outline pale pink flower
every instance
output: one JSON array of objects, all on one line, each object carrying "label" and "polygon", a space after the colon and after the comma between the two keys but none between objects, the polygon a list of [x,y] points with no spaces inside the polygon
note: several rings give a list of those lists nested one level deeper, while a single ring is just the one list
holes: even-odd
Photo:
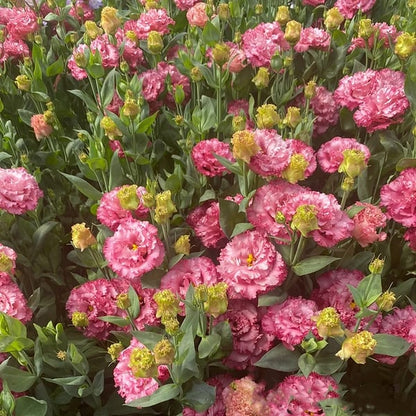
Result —
[{"label": "pale pink flower", "polygon": [[264,353],[271,348],[274,337],[269,334],[265,334],[261,327],[261,320],[267,308],[258,308],[254,302],[246,299],[231,299],[229,302],[227,312],[219,317],[215,322],[228,321],[233,335],[233,350],[230,354],[224,361],[225,365],[231,368],[241,370],[246,369],[254,365]]},{"label": "pale pink flower", "polygon": [[124,30],[127,31],[132,30],[136,35],[138,39],[143,40],[147,40],[148,36],[151,31],[156,31],[163,35],[170,33],[169,25],[173,25],[175,23],[173,19],[169,17],[166,9],[162,8],[156,9],[152,8],[142,13],[141,14],[138,20],[130,20],[126,22],[124,26]]},{"label": "pale pink flower", "polygon": [[125,219],[118,227],[113,235],[105,240],[103,252],[110,268],[121,277],[134,281],[140,277],[145,273],[161,265],[164,259],[165,252],[163,244],[158,235],[158,231],[156,227],[146,221],[140,221],[132,219]]},{"label": "pale pink flower", "polygon": [[329,33],[322,29],[312,27],[308,27],[302,29],[299,40],[294,47],[294,50],[299,53],[304,52],[311,48],[319,50],[328,51],[329,50],[331,37]]},{"label": "pale pink flower", "polygon": [[188,10],[186,14],[187,19],[190,26],[194,26],[198,27],[203,28],[207,22],[208,22],[209,18],[206,12],[206,7],[207,7],[206,3],[202,2],[197,2],[190,8]]},{"label": "pale pink flower", "polygon": [[236,236],[222,249],[218,259],[219,264],[217,268],[221,280],[228,284],[228,294],[231,299],[255,299],[258,295],[266,292],[282,284],[287,275],[287,269],[282,257],[276,250],[272,243],[261,233],[255,230],[250,230]]},{"label": "pale pink flower", "polygon": [[31,117],[31,127],[33,128],[35,135],[36,139],[39,141],[43,138],[47,137],[51,135],[53,131],[53,127],[47,123],[44,114],[36,114]]},{"label": "pale pink flower", "polygon": [[27,305],[27,301],[25,297],[18,286],[15,282],[11,280],[10,276],[6,273],[0,272],[0,311],[14,318],[20,320],[24,324],[31,320],[33,313],[31,309]]},{"label": "pale pink flower", "polygon": [[345,18],[351,19],[359,10],[364,13],[370,11],[374,4],[376,0],[337,0],[334,5],[340,12]]},{"label": "pale pink flower", "polygon": [[187,10],[194,6],[200,0],[174,0],[174,2],[176,6],[179,9],[183,11],[183,10]]},{"label": "pale pink flower", "polygon": [[242,36],[242,48],[250,64],[255,67],[269,67],[272,58],[275,53],[291,49],[290,46],[284,37],[284,32],[282,31],[278,22],[273,22],[271,23],[261,23],[252,29],[248,29]]},{"label": "pale pink flower", "polygon": [[7,246],[0,243],[0,255],[5,255],[11,262],[11,269],[7,272],[12,276],[15,272],[17,255],[15,251],[11,248]]},{"label": "pale pink flower", "polygon": [[128,403],[134,400],[144,397],[149,396],[155,392],[159,387],[158,381],[153,378],[141,378],[135,377],[129,364],[130,362],[130,356],[133,350],[137,348],[144,348],[143,344],[134,338],[132,338],[129,346],[121,352],[118,358],[118,362],[113,372],[115,386],[117,389],[120,396]]},{"label": "pale pink flower", "polygon": [[268,234],[276,238],[276,243],[280,244],[285,243],[289,243],[291,238],[284,223],[276,221],[276,215],[280,214],[284,214],[284,209],[294,196],[306,190],[299,185],[290,183],[282,180],[276,180],[257,189],[255,194],[251,202],[246,211],[248,221],[254,225],[257,230]]},{"label": "pale pink flower", "polygon": [[316,325],[311,319],[318,311],[317,305],[314,301],[305,299],[299,297],[297,298],[289,298],[282,303],[268,307],[267,311],[262,320],[262,327],[264,332],[278,338],[288,349],[293,350],[295,346],[300,344],[308,333],[315,329]]},{"label": "pale pink flower", "polygon": [[134,212],[122,208],[118,197],[117,196],[118,192],[122,189],[122,185],[113,189],[112,191],[104,193],[99,202],[99,205],[97,211],[97,219],[103,224],[112,230],[115,231],[122,221],[126,219],[138,219],[142,220],[147,218],[149,211],[149,209],[143,205],[143,195],[148,191],[142,186],[137,187],[136,192],[140,202],[137,208]]},{"label": "pale pink flower", "polygon": [[337,391],[339,387],[332,377],[320,375],[316,373],[312,373],[307,377],[300,375],[291,375],[285,378],[277,387],[277,389],[270,390],[266,398],[269,405],[271,413],[275,416],[281,416],[289,414],[295,416],[314,415],[323,414],[319,402],[327,399],[340,397]]},{"label": "pale pink flower", "polygon": [[21,60],[25,57],[29,57],[30,53],[28,45],[22,40],[9,37],[4,40],[4,42],[0,44],[0,63],[3,63],[9,59],[14,60]]},{"label": "pale pink flower", "polygon": [[210,258],[203,256],[199,257],[191,258],[181,260],[170,269],[162,278],[160,284],[160,290],[169,289],[174,293],[179,295],[183,299],[185,299],[189,285],[196,286],[203,284],[210,286],[218,283],[218,274],[216,270],[216,266]]},{"label": "pale pink flower", "polygon": [[24,40],[27,36],[27,35],[35,33],[39,28],[38,19],[36,13],[32,10],[28,8],[21,8],[13,7],[10,14],[9,19],[5,22],[8,35],[12,38]]},{"label": "pale pink flower", "polygon": [[302,0],[302,4],[305,5],[310,5],[314,7],[325,3],[325,0]]},{"label": "pale pink flower", "polygon": [[377,241],[384,241],[388,235],[384,232],[378,232],[377,230],[386,226],[387,217],[377,206],[367,203],[357,202],[353,205],[356,207],[363,207],[363,209],[353,216],[354,228],[352,232],[353,238],[357,240],[361,247],[365,247]]},{"label": "pale pink flower", "polygon": [[0,168],[0,181],[1,185],[0,190],[0,208],[12,214],[17,214],[19,215],[36,208],[38,201],[43,195],[43,193],[34,177],[28,173],[26,169],[22,167],[6,169]]},{"label": "pale pink flower", "polygon": [[229,145],[214,138],[210,139],[204,140],[195,145],[191,152],[192,160],[197,170],[202,174],[210,177],[219,176],[225,173],[230,173],[214,156],[215,154],[224,157],[232,163],[235,161],[232,155]]},{"label": "pale pink flower", "polygon": [[68,61],[68,68],[70,71],[72,76],[77,80],[81,80],[87,78],[88,76],[87,72],[82,68],[78,66],[76,62],[75,57],[79,55],[83,55],[86,56],[89,49],[87,45],[83,44],[81,44],[73,50],[73,54],[70,57]]},{"label": "pale pink flower", "polygon": [[271,176],[280,176],[284,169],[289,165],[291,153],[288,144],[275,130],[261,129],[256,129],[254,133],[254,139],[260,149],[258,153],[251,157],[249,165],[250,169],[259,175],[266,177]]},{"label": "pale pink flower", "polygon": [[348,150],[356,150],[362,152],[365,156],[365,163],[367,164],[370,157],[371,156],[370,151],[366,145],[360,144],[355,138],[343,138],[338,136],[322,144],[317,153],[317,158],[321,169],[325,172],[332,173],[337,172],[344,159],[343,151]]},{"label": "pale pink flower", "polygon": [[226,410],[225,412],[226,416],[271,416],[268,405],[264,397],[264,384],[259,384],[254,382],[251,377],[248,376],[238,380],[233,381],[229,386],[225,388],[222,394]]},{"label": "pale pink flower", "polygon": [[311,108],[316,118],[314,122],[314,134],[319,135],[325,133],[329,127],[334,125],[338,122],[339,116],[339,108],[333,97],[333,94],[329,91],[323,86],[317,86],[316,89],[316,94],[310,101]]},{"label": "pale pink flower", "polygon": [[407,227],[416,227],[416,168],[410,168],[402,171],[398,177],[391,182],[383,186],[380,191],[380,196],[381,200],[380,205],[387,208],[387,216],[397,222]]}]

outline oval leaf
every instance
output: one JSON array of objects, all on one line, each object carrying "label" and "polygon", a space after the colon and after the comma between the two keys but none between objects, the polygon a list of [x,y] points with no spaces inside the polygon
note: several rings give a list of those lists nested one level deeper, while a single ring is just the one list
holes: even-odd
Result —
[{"label": "oval leaf", "polygon": [[283,344],[279,344],[263,355],[263,357],[254,364],[255,366],[286,372],[292,372],[298,370],[298,360],[301,354],[296,350],[291,351],[285,348]]},{"label": "oval leaf", "polygon": [[293,271],[299,276],[302,276],[313,273],[322,269],[328,265],[340,259],[339,258],[330,256],[315,256],[302,260],[292,267]]},{"label": "oval leaf", "polygon": [[388,334],[374,334],[373,337],[377,342],[377,344],[374,350],[374,353],[392,356],[397,357],[402,355],[407,352],[411,345],[404,339],[400,337]]},{"label": "oval leaf", "polygon": [[150,407],[155,405],[172,399],[178,396],[180,390],[178,386],[174,384],[169,384],[162,386],[153,393],[152,395],[143,397],[139,399],[126,403],[126,406],[135,407]]}]

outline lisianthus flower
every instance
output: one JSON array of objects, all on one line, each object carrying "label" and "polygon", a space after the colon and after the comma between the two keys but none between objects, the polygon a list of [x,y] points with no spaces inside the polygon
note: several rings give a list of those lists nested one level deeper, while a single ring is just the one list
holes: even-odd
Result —
[{"label": "lisianthus flower", "polygon": [[301,29],[300,38],[294,47],[294,50],[299,53],[305,52],[310,49],[314,49],[326,51],[330,48],[330,41],[331,37],[329,33],[322,29],[310,27]]},{"label": "lisianthus flower", "polygon": [[179,9],[183,11],[183,10],[187,10],[194,6],[200,0],[174,0],[174,2],[176,6]]},{"label": "lisianthus flower", "polygon": [[325,133],[329,127],[334,125],[338,122],[339,116],[339,108],[333,97],[333,94],[329,91],[323,86],[316,87],[316,92],[314,96],[310,101],[311,108],[316,118],[314,122],[314,134],[319,135]]},{"label": "lisianthus flower", "polygon": [[116,68],[119,64],[119,52],[117,46],[110,42],[108,35],[104,33],[104,35],[99,36],[91,42],[90,47],[91,53],[99,53],[101,58],[103,68]]},{"label": "lisianthus flower", "polygon": [[283,171],[281,175],[286,180],[291,183],[296,183],[309,177],[315,171],[317,166],[315,153],[312,147],[309,146],[301,140],[293,139],[287,139],[286,142],[288,144],[290,152],[290,159],[289,164]]},{"label": "lisianthus flower", "polygon": [[0,243],[0,273],[7,273],[11,275],[15,273],[17,255],[15,251],[11,248],[7,246]]},{"label": "lisianthus flower", "polygon": [[23,8],[17,7],[13,7],[10,11],[9,19],[5,22],[2,23],[6,25],[7,33],[10,38],[24,40],[27,36],[27,35],[35,33],[39,29],[39,25],[37,16],[34,11],[27,7]]},{"label": "lisianthus flower", "polygon": [[198,2],[193,5],[193,6],[189,8],[186,14],[187,19],[190,26],[194,26],[198,27],[203,28],[207,22],[208,22],[209,18],[206,11],[207,6],[206,3],[202,2]]},{"label": "lisianthus flower", "polygon": [[145,273],[161,265],[164,259],[165,252],[163,244],[158,235],[158,231],[156,227],[146,221],[140,221],[132,219],[125,219],[118,227],[113,235],[105,240],[103,251],[109,267],[121,277],[131,280],[137,280]]},{"label": "lisianthus flower", "polygon": [[137,70],[137,67],[144,63],[144,57],[142,49],[138,46],[136,42],[126,35],[126,30],[119,28],[116,33],[115,36],[117,40],[117,45],[119,49],[123,44],[123,49],[122,58],[127,62],[129,66],[132,71]]},{"label": "lisianthus flower", "polygon": [[6,169],[0,168],[0,181],[1,185],[0,190],[0,208],[12,214],[17,214],[19,215],[36,208],[38,201],[43,195],[43,193],[35,179],[32,175],[28,173],[26,169],[22,167]]},{"label": "lisianthus flower", "polygon": [[370,11],[374,5],[376,0],[337,0],[334,5],[341,13],[345,18],[351,19],[359,10],[364,13]]},{"label": "lisianthus flower", "polygon": [[327,399],[340,397],[337,391],[339,388],[336,382],[329,376],[324,376],[316,373],[312,373],[307,377],[300,375],[291,375],[285,378],[276,388],[269,391],[266,398],[270,408],[271,414],[278,416],[282,416],[289,413],[298,416],[302,416],[307,414],[314,415],[323,414],[319,402]]},{"label": "lisianthus flower", "polygon": [[286,266],[281,255],[276,250],[267,237],[260,232],[255,230],[249,230],[233,238],[222,250],[218,258],[219,264],[217,267],[221,280],[227,283],[229,288],[228,293],[230,298],[234,299],[239,298],[254,299],[260,294],[264,293],[282,284],[286,277],[287,273]]}]

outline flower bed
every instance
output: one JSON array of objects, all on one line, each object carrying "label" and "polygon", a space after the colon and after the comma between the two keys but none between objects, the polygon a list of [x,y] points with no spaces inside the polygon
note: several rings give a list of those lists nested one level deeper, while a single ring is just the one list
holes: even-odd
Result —
[{"label": "flower bed", "polygon": [[0,415],[179,415],[247,416],[252,415],[407,415],[416,413],[415,387],[416,314],[415,298],[416,195],[416,4],[414,0],[348,0],[240,1],[151,0],[135,2],[90,0],[0,1],[0,382]]}]

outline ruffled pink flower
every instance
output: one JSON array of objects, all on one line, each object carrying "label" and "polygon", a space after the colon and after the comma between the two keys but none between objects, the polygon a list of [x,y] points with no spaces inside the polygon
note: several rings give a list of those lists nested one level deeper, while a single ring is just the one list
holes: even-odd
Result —
[{"label": "ruffled pink flower", "polygon": [[53,131],[53,127],[47,123],[44,114],[36,114],[31,117],[31,127],[33,128],[35,135],[36,139],[39,141],[43,138],[47,137],[51,135]]},{"label": "ruffled pink flower", "polygon": [[0,63],[3,63],[9,59],[14,60],[21,60],[25,57],[31,56],[28,45],[22,40],[9,37],[4,40],[4,42],[0,44]]},{"label": "ruffled pink flower", "polygon": [[276,215],[282,213],[284,209],[294,196],[306,190],[299,185],[290,183],[282,180],[276,180],[257,189],[255,195],[246,211],[248,221],[251,223],[261,232],[267,233],[275,238],[275,242],[279,244],[289,243],[291,238],[287,231],[287,227],[282,223],[276,221]]},{"label": "ruffled pink flower", "polygon": [[125,29],[119,28],[116,33],[115,36],[117,40],[117,45],[119,49],[123,43],[123,51],[122,55],[123,59],[127,62],[131,70],[136,70],[138,66],[144,64],[144,58],[143,51],[137,46],[136,42],[125,36]]},{"label": "ruffled pink flower", "polygon": [[325,3],[325,0],[302,0],[302,4],[305,5],[310,5],[314,7]]},{"label": "ruffled pink flower", "polygon": [[272,243],[261,233],[255,230],[249,230],[233,238],[222,250],[218,258],[219,264],[217,268],[221,280],[228,284],[228,294],[230,299],[255,299],[258,295],[266,292],[282,284],[287,275],[287,269],[282,257],[276,250]]},{"label": "ruffled pink flower", "polygon": [[377,230],[386,226],[387,216],[376,206],[368,203],[356,202],[353,206],[365,208],[353,216],[354,227],[352,235],[362,247],[366,247],[371,244],[377,241],[384,241],[388,235],[384,232],[378,232]]},{"label": "ruffled pink flower", "polygon": [[345,18],[351,19],[359,10],[364,13],[370,11],[374,4],[376,0],[337,0],[334,5],[340,12]]},{"label": "ruffled pink flower", "polygon": [[82,55],[86,56],[87,52],[89,49],[87,45],[83,44],[82,44],[75,48],[74,50],[68,61],[68,68],[70,71],[72,76],[77,80],[81,80],[87,78],[88,76],[87,72],[82,68],[77,65],[75,58],[78,55]]},{"label": "ruffled pink flower", "polygon": [[146,221],[139,221],[131,219],[125,219],[118,227],[113,235],[105,240],[103,252],[110,268],[121,277],[131,280],[137,279],[147,272],[161,265],[164,259],[165,251],[162,241],[158,237],[158,231],[156,227]]},{"label": "ruffled pink flower", "polygon": [[21,167],[16,168],[4,169],[0,168],[0,181],[1,185],[0,190],[0,208],[12,214],[17,214],[19,215],[36,208],[39,199],[43,196],[43,192],[39,187],[34,177],[27,172],[25,168]]},{"label": "ruffled pink flower", "polygon": [[100,222],[112,230],[115,231],[120,224],[126,219],[138,219],[142,220],[148,217],[149,209],[143,205],[143,196],[147,191],[143,186],[139,186],[136,193],[140,201],[138,208],[134,212],[122,208],[119,200],[117,196],[118,192],[122,189],[122,185],[113,189],[112,191],[104,193],[99,203],[99,206],[97,210],[97,217]]},{"label": "ruffled pink flower", "polygon": [[94,11],[87,2],[89,1],[77,0],[71,9],[70,8],[69,15],[70,15],[76,19],[79,23],[83,23],[88,20],[94,20]]},{"label": "ruffled pink flower", "polygon": [[119,54],[117,46],[111,43],[108,37],[109,36],[105,34],[98,37],[91,42],[90,48],[92,53],[99,53],[101,57],[102,63],[103,68],[113,68],[118,66],[119,62]]},{"label": "ruffled pink flower", "polygon": [[218,283],[218,274],[216,270],[216,267],[212,260],[207,257],[201,256],[203,257],[198,257],[181,260],[176,264],[162,277],[160,285],[160,290],[168,289],[177,294],[183,299],[185,299],[189,285],[197,286],[203,284],[210,286]]},{"label": "ruffled pink flower", "polygon": [[221,142],[215,138],[204,140],[195,145],[191,152],[192,160],[197,170],[202,174],[210,177],[219,176],[225,173],[230,173],[213,155],[216,154],[225,158],[232,163],[235,161],[233,157],[228,144]]},{"label": "ruffled pink flower", "polygon": [[302,29],[299,40],[294,47],[294,50],[299,53],[304,52],[311,48],[319,50],[328,51],[329,50],[331,37],[329,33],[322,29],[312,27],[308,27]]},{"label": "ruffled pink flower", "polygon": [[203,28],[207,22],[208,22],[209,18],[206,12],[206,3],[202,2],[197,2],[190,8],[188,10],[186,14],[187,19],[190,26],[194,26],[198,27]]},{"label": "ruffled pink flower", "polygon": [[242,370],[252,366],[258,361],[263,354],[271,348],[274,338],[272,335],[264,333],[261,327],[261,319],[265,312],[265,308],[258,308],[254,302],[244,299],[233,299],[229,301],[227,312],[219,317],[215,322],[228,321],[233,335],[233,350],[229,356],[224,360],[225,365],[235,369]]},{"label": "ruffled pink flower", "polygon": [[160,62],[157,67],[157,71],[164,76],[164,81],[167,85],[167,93],[164,99],[164,103],[171,108],[175,108],[175,100],[174,98],[176,87],[181,86],[185,95],[184,104],[189,100],[191,90],[190,85],[190,81],[188,77],[180,73],[176,66],[169,64],[165,62]]},{"label": "ruffled pink flower", "polygon": [[113,113],[117,115],[119,115],[120,111],[120,108],[123,106],[124,102],[119,95],[117,91],[114,91],[113,97],[110,103],[111,104],[108,104],[106,108],[106,112],[108,115],[108,111]]},{"label": "ruffled pink flower", "polygon": [[224,402],[222,396],[223,391],[233,380],[231,376],[227,374],[223,374],[211,378],[206,381],[208,385],[214,386],[216,390],[216,399],[214,403],[210,408],[203,412],[196,412],[189,408],[184,408],[183,412],[183,416],[226,416]]},{"label": "ruffled pink flower", "polygon": [[370,151],[366,145],[360,144],[355,138],[349,138],[335,137],[329,141],[322,144],[317,153],[318,162],[321,168],[324,172],[332,173],[337,172],[344,159],[343,151],[347,150],[357,150],[361,152],[365,155],[365,163],[367,164],[370,157],[371,156]]},{"label": "ruffled pink flower", "polygon": [[[11,248],[0,243],[0,256],[2,255],[7,257],[11,262],[11,269],[7,272],[12,276],[15,272],[17,255],[15,251]],[[1,270],[0,273],[2,273]]]},{"label": "ruffled pink flower", "polygon": [[406,231],[404,235],[404,240],[408,242],[409,246],[412,251],[416,251],[416,227],[412,227],[407,230]]},{"label": "ruffled pink flower", "polygon": [[380,205],[387,208],[387,216],[397,222],[407,227],[412,227],[416,226],[416,168],[410,168],[402,171],[399,176],[391,182],[385,185],[381,188],[380,195],[381,200]]},{"label": "ruffled pink flower", "polygon": [[275,53],[291,49],[290,46],[286,40],[278,22],[273,22],[271,23],[261,23],[252,29],[248,29],[242,36],[242,48],[250,64],[255,67],[269,67],[272,58]]},{"label": "ruffled pink flower", "polygon": [[262,327],[264,332],[278,338],[288,349],[293,350],[295,346],[300,344],[308,333],[315,329],[316,325],[311,318],[316,315],[318,308],[314,301],[300,298],[289,298],[282,303],[274,305],[268,308],[262,320]]},{"label": "ruffled pink flower", "polygon": [[174,0],[174,2],[176,6],[179,9],[183,11],[183,10],[187,10],[194,6],[197,2],[198,4],[198,0]]},{"label": "ruffled pink flower", "polygon": [[169,25],[173,25],[175,23],[173,19],[169,17],[169,16],[165,8],[155,9],[151,9],[141,14],[138,20],[131,20],[126,22],[124,26],[124,30],[127,31],[132,30],[136,35],[138,39],[143,40],[147,40],[148,36],[151,31],[158,31],[161,35],[165,35],[170,32]]},{"label": "ruffled pink flower", "polygon": [[254,122],[250,119],[249,112],[249,104],[247,100],[241,99],[239,100],[235,100],[228,103],[227,113],[232,115],[235,116],[241,116],[245,117],[246,121],[246,125],[245,128],[248,129],[253,129],[254,127]]},{"label": "ruffled pink flower", "polygon": [[27,301],[17,284],[12,281],[10,277],[7,273],[0,272],[0,311],[14,318],[20,320],[24,324],[31,320],[33,313],[31,309],[27,305]]},{"label": "ruffled pink flower", "polygon": [[323,376],[316,373],[311,373],[308,377],[297,375],[291,375],[285,378],[277,387],[277,389],[269,391],[267,397],[267,401],[270,407],[271,414],[277,416],[281,416],[289,414],[296,416],[313,415],[324,414],[319,402],[327,399],[340,397],[337,392],[339,388],[336,382],[329,376]]},{"label": "ruffled pink flower", "polygon": [[246,57],[245,52],[241,49],[240,49],[238,45],[232,42],[226,42],[227,46],[231,47],[230,48],[230,56],[229,60],[227,64],[224,64],[224,67],[228,69],[231,73],[238,73],[243,70],[246,66]]},{"label": "ruffled pink flower", "polygon": [[[130,362],[130,356],[133,350],[137,348],[144,348],[143,344],[134,338],[131,341],[130,346],[123,350],[118,357],[118,363],[114,369],[113,374],[115,386],[118,390],[119,395],[124,398],[126,403],[128,403],[134,400],[144,397],[149,396],[155,392],[159,387],[157,380],[153,378],[141,378],[135,377],[129,364]],[[159,368],[166,366],[159,366]]]},{"label": "ruffled pink flower", "polygon": [[319,135],[325,133],[329,127],[334,125],[338,122],[339,116],[339,108],[333,97],[333,94],[324,87],[319,85],[316,89],[316,94],[310,101],[311,108],[316,117],[314,124],[314,134]]},{"label": "ruffled pink flower", "polygon": [[24,40],[28,35],[36,32],[39,28],[38,20],[37,16],[34,11],[28,8],[21,8],[13,7],[10,14],[9,19],[2,24],[6,24],[7,33],[11,38]]},{"label": "ruffled pink flower", "polygon": [[257,154],[251,157],[249,165],[250,169],[259,175],[266,177],[271,176],[280,176],[284,169],[289,165],[291,153],[288,144],[275,130],[257,129],[254,133],[254,138],[260,150]]},{"label": "ruffled pink flower", "polygon": [[151,69],[142,73],[139,77],[142,81],[142,94],[146,101],[151,102],[156,102],[159,96],[163,92],[165,85],[165,80],[164,76],[155,69]]},{"label": "ruffled pink flower", "polygon": [[225,413],[228,416],[267,416],[271,415],[269,412],[269,408],[264,396],[264,384],[259,384],[254,382],[251,377],[247,376],[239,380],[235,380],[227,387],[223,390],[223,398],[226,410]]}]

